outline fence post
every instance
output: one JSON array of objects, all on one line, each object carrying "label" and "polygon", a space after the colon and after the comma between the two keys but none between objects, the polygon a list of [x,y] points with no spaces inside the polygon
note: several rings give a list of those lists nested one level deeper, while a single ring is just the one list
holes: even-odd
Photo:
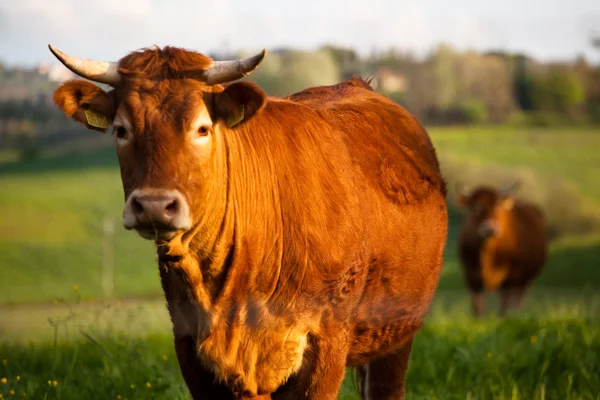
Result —
[{"label": "fence post", "polygon": [[114,288],[114,220],[108,216],[105,216],[102,225],[102,274],[102,288],[104,295],[108,297],[112,296]]}]

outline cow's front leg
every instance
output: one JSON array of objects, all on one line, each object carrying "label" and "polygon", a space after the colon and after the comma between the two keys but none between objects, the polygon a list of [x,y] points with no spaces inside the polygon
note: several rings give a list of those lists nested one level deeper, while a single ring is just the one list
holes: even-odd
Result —
[{"label": "cow's front leg", "polygon": [[303,363],[300,371],[289,379],[287,383],[271,396],[275,400],[294,400],[298,399],[309,400],[336,400],[344,378],[348,348],[348,342],[346,338],[332,336],[319,338],[309,335],[309,346],[305,351]]},{"label": "cow's front leg", "polygon": [[271,400],[270,395],[254,396],[255,397],[236,396],[226,384],[217,382],[214,374],[203,366],[196,356],[197,353],[193,338],[190,336],[175,338],[175,345],[176,353],[182,374],[189,390],[194,400],[213,400]]},{"label": "cow's front leg", "polygon": [[213,373],[202,365],[197,356],[197,352],[194,339],[190,336],[175,337],[175,349],[181,372],[192,396],[193,400],[218,400],[222,399],[227,400],[236,400],[229,388],[223,384],[217,382]]}]

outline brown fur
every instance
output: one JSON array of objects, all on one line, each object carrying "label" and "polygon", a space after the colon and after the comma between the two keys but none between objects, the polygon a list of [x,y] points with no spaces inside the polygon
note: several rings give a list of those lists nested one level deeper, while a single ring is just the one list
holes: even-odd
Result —
[{"label": "brown fur", "polygon": [[[373,91],[364,80],[354,78],[334,86],[312,88],[283,99],[267,98],[257,85],[239,83],[210,87],[185,75],[197,58],[203,68],[203,56],[170,50],[149,50],[126,57],[121,62],[125,85],[112,93],[115,106],[107,115],[125,111],[134,123],[134,143],[118,150],[125,196],[140,187],[178,189],[189,202],[194,222],[192,229],[157,248],[161,279],[173,325],[177,354],[185,381],[195,399],[249,398],[258,395],[275,399],[336,399],[346,366],[371,368],[368,381],[361,382],[378,398],[404,398],[404,378],[412,342],[437,286],[447,231],[446,190],[432,144],[422,126],[401,107]],[[210,154],[200,155],[183,135],[196,113],[206,107],[213,121]],[[68,83],[57,92],[57,105],[75,102],[76,84]],[[228,124],[232,119],[237,122],[231,129]]]},{"label": "brown fur", "polygon": [[[473,313],[479,317],[483,311],[483,290],[493,291],[500,288],[501,296],[501,315],[505,314],[511,306],[515,308],[520,306],[525,292],[534,279],[541,273],[547,256],[547,241],[543,214],[537,206],[510,197],[501,197],[497,191],[489,187],[479,187],[466,197],[459,197],[459,201],[466,209],[466,216],[460,231],[458,245],[460,258],[467,285],[473,296]],[[477,231],[485,220],[496,222],[500,233],[483,240]]]},{"label": "brown fur", "polygon": [[156,47],[152,49],[148,48],[133,52],[119,60],[119,71],[130,80],[134,78],[139,78],[145,80],[163,80],[172,79],[193,78],[196,73],[209,67],[213,62],[211,58],[199,53],[193,52],[171,46],[167,46],[162,49]]}]

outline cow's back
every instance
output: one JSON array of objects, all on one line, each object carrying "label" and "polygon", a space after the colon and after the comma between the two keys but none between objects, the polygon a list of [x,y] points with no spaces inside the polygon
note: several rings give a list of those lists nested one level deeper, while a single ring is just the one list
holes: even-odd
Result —
[{"label": "cow's back", "polygon": [[390,100],[376,93],[362,80],[354,79],[331,87],[315,88],[293,95],[290,99],[308,106],[316,111],[342,140],[352,162],[354,181],[363,182],[362,211],[365,224],[367,257],[367,276],[362,297],[354,315],[355,327],[352,350],[348,358],[349,365],[361,365],[367,358],[390,351],[410,338],[420,326],[422,317],[427,310],[437,285],[447,233],[446,187],[441,175],[434,148],[425,130],[406,110]]},{"label": "cow's back", "polygon": [[511,270],[506,282],[519,285],[525,284],[539,274],[546,260],[548,248],[545,221],[542,211],[536,206],[529,203],[517,201],[512,209],[512,231],[510,234],[515,235],[515,245],[511,258]]},{"label": "cow's back", "polygon": [[446,195],[445,183],[441,175],[435,150],[425,130],[419,122],[403,108],[389,99],[374,92],[366,82],[359,78],[353,78],[339,84],[330,86],[311,88],[293,95],[288,98],[315,109],[343,139],[353,161],[370,183],[396,203],[405,204],[418,202],[436,192]]}]

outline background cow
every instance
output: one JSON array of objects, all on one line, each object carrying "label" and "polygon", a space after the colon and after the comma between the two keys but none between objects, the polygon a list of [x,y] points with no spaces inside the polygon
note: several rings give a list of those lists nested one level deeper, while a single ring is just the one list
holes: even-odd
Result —
[{"label": "background cow", "polygon": [[123,225],[156,242],[159,271],[173,325],[176,351],[184,379],[195,399],[222,399],[260,396],[278,399],[336,399],[347,366],[360,367],[364,399],[403,398],[405,373],[413,340],[437,286],[447,231],[446,190],[433,146],[422,126],[401,107],[373,91],[365,81],[355,78],[334,86],[308,89],[284,99],[268,98],[257,85],[246,82],[229,83],[250,73],[261,62],[265,53],[240,61],[215,62],[202,54],[171,47],[148,49],[131,53],[115,64],[74,58],[50,47],[54,54],[68,67],[81,76],[114,87],[108,93],[89,81],[73,80],[57,88],[54,102],[69,116],[91,129],[104,131],[113,126],[125,197]]},{"label": "background cow", "polygon": [[467,212],[460,230],[458,243],[459,255],[468,287],[472,294],[474,315],[478,317],[482,315],[484,306],[484,290],[491,291],[500,289],[500,314],[504,315],[511,308],[518,308],[522,303],[526,290],[531,283],[541,272],[547,257],[547,242],[544,218],[542,212],[537,206],[514,198],[514,192],[520,184],[516,183],[510,187],[499,191],[487,186],[479,187],[470,192],[463,188],[459,190],[457,201]]}]

